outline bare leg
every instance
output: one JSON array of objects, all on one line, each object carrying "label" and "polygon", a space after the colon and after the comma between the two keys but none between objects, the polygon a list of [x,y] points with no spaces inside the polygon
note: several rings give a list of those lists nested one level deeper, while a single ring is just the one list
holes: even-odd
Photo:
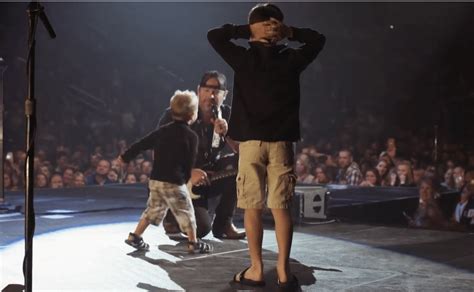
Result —
[{"label": "bare leg", "polygon": [[244,223],[248,241],[249,252],[251,263],[251,267],[247,270],[245,274],[245,278],[256,281],[263,281],[263,272],[262,249],[263,232],[262,215],[262,209],[245,209],[244,219]]},{"label": "bare leg", "polygon": [[288,281],[290,274],[289,259],[291,248],[293,232],[293,225],[291,215],[291,211],[288,209],[272,209],[272,212],[275,223],[275,230],[278,247],[278,256],[277,269],[278,279],[283,283]]},{"label": "bare leg", "polygon": [[197,242],[196,231],[195,229],[190,229],[187,233],[189,243],[190,242]]},{"label": "bare leg", "polygon": [[146,229],[150,224],[145,218],[141,218],[135,229],[134,234],[141,237],[144,232]]}]

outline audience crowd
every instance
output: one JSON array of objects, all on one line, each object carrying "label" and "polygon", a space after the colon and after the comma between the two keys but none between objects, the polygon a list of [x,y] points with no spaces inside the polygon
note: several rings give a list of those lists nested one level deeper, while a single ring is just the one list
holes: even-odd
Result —
[{"label": "audience crowd", "polygon": [[[467,214],[474,204],[474,151],[462,143],[455,144],[435,143],[433,133],[426,129],[408,130],[386,126],[383,116],[375,116],[363,110],[357,110],[337,124],[340,125],[314,135],[308,121],[303,121],[303,141],[299,143],[295,161],[295,167],[298,184],[331,184],[348,185],[352,187],[419,187],[419,206],[415,213],[406,215],[410,226],[434,228],[459,228],[463,224],[473,226],[474,214]],[[78,115],[72,110],[58,113],[40,121],[38,129],[34,162],[35,170],[34,184],[36,188],[65,188],[116,183],[144,183],[148,181],[152,166],[151,152],[143,153],[122,169],[116,159],[128,145],[147,131],[143,125],[138,127],[140,116],[131,112],[93,119],[93,115]],[[24,188],[24,174],[25,152],[18,148],[12,150],[12,144],[5,144],[6,152],[4,156],[4,190],[20,190]],[[442,189],[459,191],[459,202],[452,214],[452,218],[445,218],[439,209],[438,197]],[[22,115],[7,115],[15,120]],[[149,125],[151,119],[158,119],[146,116]],[[9,120],[7,124],[21,123]]]}]

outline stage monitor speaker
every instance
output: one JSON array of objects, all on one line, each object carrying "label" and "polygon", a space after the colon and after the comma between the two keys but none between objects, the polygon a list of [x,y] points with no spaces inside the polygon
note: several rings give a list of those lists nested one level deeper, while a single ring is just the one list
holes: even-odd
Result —
[{"label": "stage monitor speaker", "polygon": [[303,218],[320,219],[327,219],[326,213],[327,205],[327,201],[328,189],[324,187],[320,186],[296,186],[295,191],[300,199],[300,211]]}]

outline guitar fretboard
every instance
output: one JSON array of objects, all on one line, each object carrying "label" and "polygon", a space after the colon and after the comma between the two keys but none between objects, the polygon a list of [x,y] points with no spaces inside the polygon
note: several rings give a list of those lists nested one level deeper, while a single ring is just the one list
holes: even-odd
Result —
[{"label": "guitar fretboard", "polygon": [[226,170],[213,173],[210,179],[211,182],[229,177],[236,175],[237,175],[238,172],[237,169],[233,169],[229,170]]}]

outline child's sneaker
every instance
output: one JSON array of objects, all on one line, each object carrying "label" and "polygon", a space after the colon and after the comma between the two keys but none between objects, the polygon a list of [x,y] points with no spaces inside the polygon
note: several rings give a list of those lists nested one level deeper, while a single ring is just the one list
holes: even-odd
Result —
[{"label": "child's sneaker", "polygon": [[138,250],[149,250],[149,244],[145,243],[143,240],[143,238],[133,233],[129,233],[129,235],[127,239],[126,238],[125,243],[133,247]]},{"label": "child's sneaker", "polygon": [[190,253],[211,253],[213,250],[213,246],[209,244],[198,239],[197,242],[193,242],[189,241],[188,244],[188,248]]}]

